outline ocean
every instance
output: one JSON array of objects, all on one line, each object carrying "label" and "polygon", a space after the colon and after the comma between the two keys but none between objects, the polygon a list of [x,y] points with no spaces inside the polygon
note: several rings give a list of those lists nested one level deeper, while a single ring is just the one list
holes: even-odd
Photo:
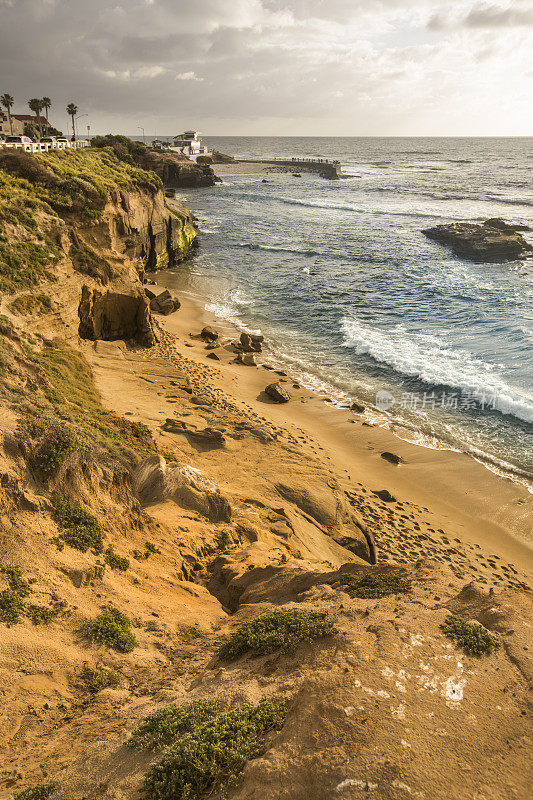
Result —
[{"label": "ocean", "polygon": [[207,297],[207,309],[247,330],[262,331],[273,358],[291,369],[304,384],[318,389],[340,403],[351,397],[366,404],[368,418],[395,431],[398,436],[427,446],[468,452],[494,470],[512,474],[515,479],[528,484],[533,477],[533,260],[499,264],[467,262],[424,236],[422,229],[454,220],[482,221],[493,216],[533,226],[533,138],[311,138],[207,137],[204,142],[224,153],[248,158],[303,157],[339,159],[346,177],[336,182],[303,173],[300,178],[287,174],[254,175],[227,176],[217,187],[177,192],[177,199],[187,203],[200,222],[199,254],[175,270],[175,288]]}]

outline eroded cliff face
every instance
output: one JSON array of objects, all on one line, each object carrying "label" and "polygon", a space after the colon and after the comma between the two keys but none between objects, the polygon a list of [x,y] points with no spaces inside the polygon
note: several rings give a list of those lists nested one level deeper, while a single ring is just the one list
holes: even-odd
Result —
[{"label": "eroded cliff face", "polygon": [[162,189],[154,195],[143,193],[117,190],[110,195],[98,223],[78,227],[78,232],[92,247],[105,248],[120,256],[124,256],[131,260],[139,274],[167,268],[176,265],[185,259],[196,245],[198,230],[188,209],[182,204],[174,202],[171,210],[166,204]]}]

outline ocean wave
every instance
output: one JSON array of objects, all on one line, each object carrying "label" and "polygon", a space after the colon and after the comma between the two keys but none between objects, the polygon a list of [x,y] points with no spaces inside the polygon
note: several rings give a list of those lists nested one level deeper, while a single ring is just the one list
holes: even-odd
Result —
[{"label": "ocean wave", "polygon": [[496,374],[496,366],[483,361],[469,352],[446,343],[440,338],[419,333],[410,333],[401,323],[388,331],[379,330],[363,325],[360,321],[344,317],[341,323],[341,331],[344,337],[344,346],[353,348],[357,354],[367,354],[377,361],[387,364],[399,373],[416,377],[430,386],[448,386],[476,397],[484,396],[488,407],[492,407],[506,415],[510,415],[527,422],[533,422],[533,399],[510,386]]},{"label": "ocean wave", "polygon": [[266,245],[251,243],[240,242],[237,246],[241,248],[257,251],[259,250],[269,252],[275,252],[293,254],[302,255],[310,257],[321,255],[318,251],[310,249],[302,249],[271,245]]},{"label": "ocean wave", "polygon": [[393,216],[404,216],[424,218],[441,218],[443,213],[434,213],[419,211],[410,211],[403,209],[379,209],[340,203],[329,203],[325,201],[317,200],[302,200],[281,196],[273,198],[285,204],[318,209],[326,211],[334,211],[339,210],[359,214],[363,214]]}]

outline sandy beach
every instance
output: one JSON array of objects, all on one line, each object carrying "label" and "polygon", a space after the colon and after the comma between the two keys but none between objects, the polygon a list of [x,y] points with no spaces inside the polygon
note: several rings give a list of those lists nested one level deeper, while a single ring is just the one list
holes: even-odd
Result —
[{"label": "sandy beach", "polygon": [[[234,326],[206,312],[201,298],[181,294],[182,307],[175,315],[160,319],[161,326],[171,337],[171,344],[179,358],[185,358],[207,375],[209,383],[245,415],[252,415],[282,430],[297,446],[300,460],[317,459],[344,486],[356,494],[354,504],[374,533],[382,559],[394,560],[427,554],[478,572],[481,580],[497,586],[513,577],[515,568],[527,583],[533,575],[533,556],[528,519],[533,511],[533,497],[524,487],[493,473],[469,456],[446,450],[434,450],[401,440],[389,430],[367,423],[364,415],[331,406],[326,397],[295,385],[290,377],[265,368],[270,362],[267,351],[256,357],[258,367],[248,367],[235,363],[236,353],[231,344],[240,335]],[[372,493],[386,488],[395,498],[413,509],[410,520],[402,519],[402,512],[395,514]],[[279,405],[270,401],[263,391],[266,385],[280,379],[293,397],[289,403]],[[198,334],[205,324],[215,328],[221,334],[215,349],[208,349]],[[385,452],[391,452],[403,458],[402,465],[391,464],[380,456]],[[165,287],[165,273],[159,273],[156,278],[158,286]],[[272,471],[273,465],[265,463],[265,472]],[[227,473],[224,481],[232,482]]]}]

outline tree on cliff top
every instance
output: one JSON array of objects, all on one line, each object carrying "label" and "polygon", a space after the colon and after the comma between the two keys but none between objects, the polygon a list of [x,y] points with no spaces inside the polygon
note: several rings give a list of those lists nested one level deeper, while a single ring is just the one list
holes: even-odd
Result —
[{"label": "tree on cliff top", "polygon": [[116,135],[108,134],[104,136],[96,136],[91,139],[91,147],[102,148],[110,147],[119,159],[128,163],[142,166],[147,149],[145,145],[134,141],[123,135]]},{"label": "tree on cliff top", "polygon": [[36,114],[39,131],[39,137],[42,138],[43,132],[41,119],[40,115],[43,107],[43,101],[38,98],[33,98],[28,101],[28,105],[30,109]]},{"label": "tree on cliff top", "polygon": [[10,126],[10,130],[12,136],[13,134],[13,126],[11,114],[11,108],[14,104],[14,100],[13,96],[8,93],[4,93],[0,98],[0,102],[7,110],[8,119]]},{"label": "tree on cliff top", "polygon": [[74,141],[76,137],[75,124],[75,117],[78,112],[78,107],[73,103],[69,103],[66,108],[67,113],[71,116],[72,120],[73,139]]}]

